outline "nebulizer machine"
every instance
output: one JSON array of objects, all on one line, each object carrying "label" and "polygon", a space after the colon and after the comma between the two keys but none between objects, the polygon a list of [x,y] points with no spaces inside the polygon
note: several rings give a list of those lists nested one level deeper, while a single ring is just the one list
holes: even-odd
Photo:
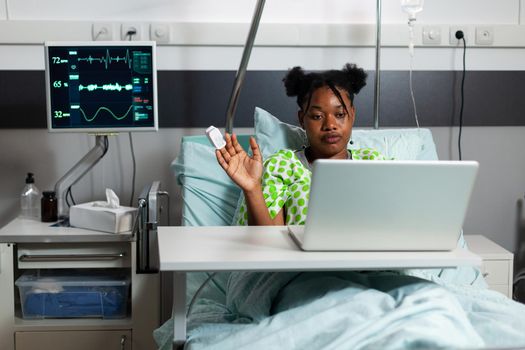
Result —
[{"label": "nebulizer machine", "polygon": [[414,29],[416,18],[416,14],[422,11],[423,7],[423,0],[401,0],[401,7],[402,11],[408,14],[408,21],[409,43],[408,47],[409,49],[410,61],[409,78],[410,92],[413,105],[415,121],[418,129],[419,129],[419,124],[416,106],[414,94],[413,90],[412,73],[413,69],[414,47]]}]

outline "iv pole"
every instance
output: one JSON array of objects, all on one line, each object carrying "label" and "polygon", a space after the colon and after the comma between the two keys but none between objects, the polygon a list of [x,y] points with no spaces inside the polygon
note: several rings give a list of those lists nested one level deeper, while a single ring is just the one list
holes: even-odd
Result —
[{"label": "iv pole", "polygon": [[226,124],[225,131],[231,134],[233,130],[233,122],[237,106],[241,88],[244,80],[246,71],[256,34],[258,29],[264,6],[266,0],[258,0],[253,17],[249,33],[246,42],[238,71],[237,71],[232,91],[228,105],[226,115]]},{"label": "iv pole", "polygon": [[374,97],[374,129],[379,129],[379,121],[380,99],[380,62],[381,40],[381,0],[377,0],[376,11],[376,63],[375,68],[376,76],[375,74]]},{"label": "iv pole", "polygon": [[[233,123],[241,88],[243,83],[247,67],[249,61],[255,38],[264,6],[266,0],[258,0],[244,49],[239,68],[236,75],[231,95],[229,101],[226,114],[226,132],[231,133],[233,129]],[[377,0],[376,7],[376,55],[374,95],[374,129],[379,129],[380,82],[380,61],[381,39],[381,0]]]}]

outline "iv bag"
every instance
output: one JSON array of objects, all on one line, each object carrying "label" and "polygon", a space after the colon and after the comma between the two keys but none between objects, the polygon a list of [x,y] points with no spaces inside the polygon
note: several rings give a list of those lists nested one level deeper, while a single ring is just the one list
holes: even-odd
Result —
[{"label": "iv bag", "polygon": [[424,0],[401,0],[401,7],[403,11],[409,15],[409,19],[415,19],[417,13],[421,12],[423,8],[423,4]]},{"label": "iv bag", "polygon": [[424,0],[401,0],[401,8],[404,12],[408,14],[408,18],[409,40],[409,53],[412,58],[414,55],[414,26],[416,18],[416,14],[422,11],[423,5]]}]

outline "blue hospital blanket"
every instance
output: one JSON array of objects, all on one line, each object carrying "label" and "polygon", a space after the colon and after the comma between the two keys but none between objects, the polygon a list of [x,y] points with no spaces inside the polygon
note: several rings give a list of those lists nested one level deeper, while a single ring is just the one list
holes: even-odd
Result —
[{"label": "blue hospital blanket", "polygon": [[[319,349],[377,349],[464,348],[478,348],[488,346],[525,346],[525,306],[515,302],[498,293],[481,288],[457,284],[443,285],[397,272],[349,272],[313,272],[265,273],[243,272],[229,274],[224,298],[220,300],[201,298],[196,305],[189,320],[187,349],[302,349],[306,348]],[[155,333],[158,342],[166,341],[165,345],[171,345],[173,323],[168,322]]]}]

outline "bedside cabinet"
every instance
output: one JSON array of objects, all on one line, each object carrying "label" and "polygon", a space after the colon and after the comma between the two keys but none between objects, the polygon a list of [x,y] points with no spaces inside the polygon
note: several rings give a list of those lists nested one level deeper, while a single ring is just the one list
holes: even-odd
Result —
[{"label": "bedside cabinet", "polygon": [[[39,349],[70,350],[106,349],[125,350],[148,350],[156,348],[152,333],[160,325],[160,274],[137,274],[137,242],[131,233],[112,234],[69,227],[54,227],[47,223],[17,218],[0,229],[0,350],[26,350]],[[55,281],[57,292],[64,296],[63,302],[52,299],[58,307],[55,314],[47,313],[44,302],[33,307],[33,314],[25,318],[22,303],[21,287],[15,284],[23,276],[31,276],[44,270],[48,279]],[[118,289],[111,287],[114,276],[120,276],[127,282],[121,285],[128,291],[124,301],[126,312],[105,318],[103,313],[104,299],[118,302],[119,298],[105,299],[104,295],[119,294]],[[60,275],[68,276],[71,270],[83,277],[74,287],[80,286],[77,299],[59,285]],[[69,317],[67,313],[89,308],[95,312],[85,317]],[[95,279],[89,279],[90,273],[92,277],[102,276],[105,287],[97,291]],[[29,283],[24,288],[34,291],[40,288]],[[97,293],[100,297],[99,302],[91,296]]]},{"label": "bedside cabinet", "polygon": [[482,258],[482,263],[481,270],[490,290],[491,289],[500,292],[512,299],[513,281],[513,254],[489,239],[481,235],[465,235],[464,237],[467,243],[469,250],[478,255]]}]

